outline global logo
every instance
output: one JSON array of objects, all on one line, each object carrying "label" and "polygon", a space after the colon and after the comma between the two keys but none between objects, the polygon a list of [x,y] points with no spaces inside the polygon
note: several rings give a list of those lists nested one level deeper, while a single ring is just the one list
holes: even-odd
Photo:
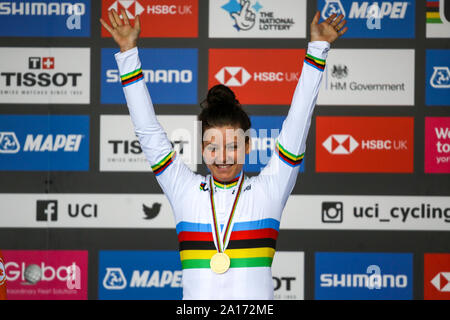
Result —
[{"label": "global logo", "polygon": [[322,144],[324,148],[332,154],[336,154],[345,155],[350,154],[360,145],[351,135],[345,134],[333,134],[328,137]]},{"label": "global logo", "polygon": [[250,73],[246,69],[242,67],[231,66],[227,66],[222,68],[214,77],[221,83],[227,86],[234,87],[240,87],[245,85],[252,77]]},{"label": "global logo", "polygon": [[120,290],[126,288],[127,284],[127,281],[121,268],[116,268],[112,267],[114,268],[106,268],[106,274],[103,280],[103,285],[106,289],[113,290]]},{"label": "global logo", "polygon": [[0,258],[0,286],[4,284],[6,281],[6,273],[4,263],[2,258]]},{"label": "global logo", "polygon": [[14,132],[0,132],[0,153],[18,153],[20,150],[20,145],[18,140]]},{"label": "global logo", "polygon": [[439,272],[431,281],[431,282],[436,289],[441,292],[450,292],[450,272]]},{"label": "global logo", "polygon": [[430,80],[430,83],[433,88],[440,89],[445,89],[450,88],[450,71],[449,67],[443,66],[437,66],[433,67],[433,71],[434,69],[432,76]]},{"label": "global logo", "polygon": [[338,16],[342,14],[343,14],[345,18],[346,14],[343,6],[340,0],[326,0],[326,3],[322,11],[322,18],[325,20],[332,15],[335,14]]},{"label": "global logo", "polygon": [[113,9],[117,11],[120,15],[121,17],[121,12],[123,8],[130,19],[133,19],[140,14],[145,11],[144,7],[136,0],[118,0],[113,3],[108,9],[108,11]]}]

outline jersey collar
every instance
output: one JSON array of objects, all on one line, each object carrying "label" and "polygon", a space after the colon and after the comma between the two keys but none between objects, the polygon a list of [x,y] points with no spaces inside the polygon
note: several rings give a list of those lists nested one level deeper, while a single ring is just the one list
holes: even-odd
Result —
[{"label": "jersey collar", "polygon": [[241,176],[243,173],[243,171],[241,170],[238,175],[231,180],[232,181],[224,182],[218,179],[213,176],[213,182],[216,188],[224,190],[230,189],[238,185],[239,180]]}]

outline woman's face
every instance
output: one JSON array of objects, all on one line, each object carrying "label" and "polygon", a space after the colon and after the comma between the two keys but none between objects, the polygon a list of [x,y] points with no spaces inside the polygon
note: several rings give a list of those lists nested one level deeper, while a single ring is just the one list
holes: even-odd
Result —
[{"label": "woman's face", "polygon": [[242,129],[229,126],[224,126],[222,127],[213,127],[206,130],[203,136],[202,150],[203,158],[207,166],[215,178],[224,182],[230,181],[239,174],[245,162],[245,155],[250,152],[250,143],[245,141],[245,135]]}]

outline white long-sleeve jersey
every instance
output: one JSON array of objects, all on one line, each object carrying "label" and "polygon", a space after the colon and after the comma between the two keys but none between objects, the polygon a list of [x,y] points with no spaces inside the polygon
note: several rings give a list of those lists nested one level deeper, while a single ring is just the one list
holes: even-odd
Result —
[{"label": "white long-sleeve jersey", "polygon": [[[222,274],[216,274],[210,268],[210,259],[217,252],[213,235],[214,226],[209,195],[209,174],[205,176],[192,172],[175,153],[170,142],[156,117],[152,103],[142,72],[137,48],[115,54],[127,103],[133,124],[142,149],[163,191],[171,204],[176,223],[182,269],[183,299],[273,299],[273,282],[271,270],[282,212],[296,181],[299,167],[303,159],[308,132],[321,81],[326,59],[330,46],[328,42],[322,41],[309,42],[301,76],[293,97],[291,106],[277,141],[275,151],[268,163],[257,176],[249,177],[244,176],[242,190],[231,227],[232,232],[224,251],[231,259],[230,269]],[[237,178],[227,184],[214,179],[214,200],[218,219],[220,224],[226,223],[237,189]]]}]

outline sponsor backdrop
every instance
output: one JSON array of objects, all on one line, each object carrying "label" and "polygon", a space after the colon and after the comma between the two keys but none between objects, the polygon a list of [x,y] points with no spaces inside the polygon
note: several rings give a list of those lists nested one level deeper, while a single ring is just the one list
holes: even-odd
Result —
[{"label": "sponsor backdrop", "polygon": [[289,107],[295,86],[301,74],[312,20],[317,9],[323,19],[334,13],[344,13],[350,30],[330,51],[308,138],[306,156],[282,218],[273,269],[275,299],[450,299],[450,0],[419,1],[307,0],[0,0],[0,245],[4,263],[0,265],[0,276],[7,275],[9,299],[182,299],[182,278],[175,227],[171,207],[154,177],[132,128],[113,54],[120,51],[98,21],[109,9],[126,10],[132,22],[140,14],[143,29],[139,43],[144,78],[155,104],[155,112],[177,152],[192,170],[206,175],[207,170],[201,160],[199,128],[196,118],[209,87],[220,82],[231,87],[252,118],[252,152],[246,157],[245,173],[255,176],[268,162]]}]

